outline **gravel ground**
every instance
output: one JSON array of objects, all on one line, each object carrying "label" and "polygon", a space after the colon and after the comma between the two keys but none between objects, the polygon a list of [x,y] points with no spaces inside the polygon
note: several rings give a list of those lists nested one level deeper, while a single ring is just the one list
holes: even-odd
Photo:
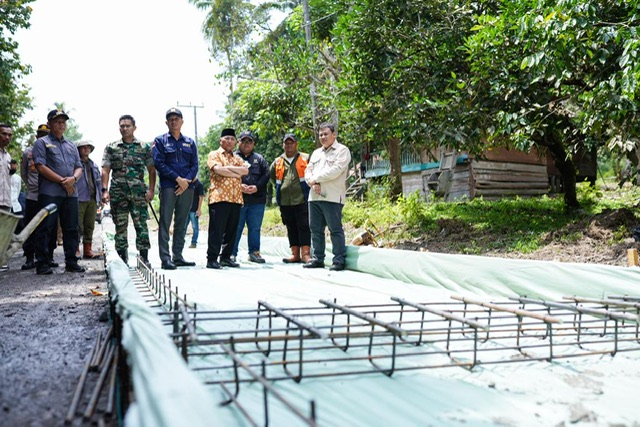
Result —
[{"label": "gravel ground", "polygon": [[[58,246],[53,257],[60,265],[52,275],[38,276],[34,270],[24,271],[20,268],[24,261],[21,250],[9,261],[10,271],[0,273],[0,426],[59,426],[63,424],[81,373],[99,334],[105,336],[110,325],[105,316],[107,308],[106,279],[103,260],[81,260],[80,264],[88,268],[85,273],[64,273],[64,257],[62,248]],[[83,412],[95,379],[89,374],[86,391],[78,411]],[[94,249],[101,247],[102,227],[96,223]],[[78,415],[72,424],[80,426],[81,420]],[[97,296],[92,290],[103,294]]]}]

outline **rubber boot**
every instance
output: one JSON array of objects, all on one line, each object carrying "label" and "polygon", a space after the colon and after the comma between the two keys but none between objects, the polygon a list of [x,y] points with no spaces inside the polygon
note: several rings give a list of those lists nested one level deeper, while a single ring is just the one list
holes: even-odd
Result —
[{"label": "rubber boot", "polygon": [[312,259],[311,254],[311,247],[309,246],[302,246],[301,249],[301,259],[302,263],[307,263]]},{"label": "rubber boot", "polygon": [[285,263],[298,263],[301,261],[300,254],[300,247],[298,246],[291,246],[291,250],[292,256],[288,258],[284,258],[281,260]]},{"label": "rubber boot", "polygon": [[117,251],[118,254],[124,263],[128,265],[128,253],[125,249],[124,251]]},{"label": "rubber boot", "polygon": [[102,257],[100,254],[93,252],[91,247],[91,243],[83,243],[83,258],[86,259],[101,259]]}]

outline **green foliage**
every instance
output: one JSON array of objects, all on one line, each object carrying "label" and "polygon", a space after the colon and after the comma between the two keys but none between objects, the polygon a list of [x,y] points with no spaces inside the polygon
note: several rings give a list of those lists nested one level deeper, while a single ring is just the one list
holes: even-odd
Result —
[{"label": "green foliage", "polygon": [[67,127],[64,134],[65,138],[70,141],[76,143],[83,140],[83,134],[80,132],[78,123],[73,119],[73,113],[74,109],[65,105],[65,102],[55,102],[55,109],[63,110],[71,117],[67,122]]},{"label": "green foliage", "polygon": [[398,199],[397,204],[403,221],[406,227],[410,229],[419,228],[425,228],[428,222],[427,213],[427,206],[424,202],[420,192],[416,191],[407,197],[403,195]]},{"label": "green foliage", "polygon": [[25,111],[31,108],[31,98],[29,94],[29,89],[21,80],[31,72],[30,66],[22,62],[17,51],[18,43],[12,38],[18,29],[29,28],[29,20],[32,9],[27,5],[34,0],[2,0],[0,4],[0,122],[9,124],[13,126],[14,134],[13,142],[10,146],[10,151],[19,151],[19,141],[31,133],[31,122],[22,127],[17,126]]},{"label": "green foliage", "polygon": [[[388,150],[393,174],[399,173],[394,162],[399,150],[429,150],[444,145],[477,154],[495,145],[528,151],[532,146],[552,154],[565,180],[565,204],[578,207],[572,154],[579,146],[604,147],[623,154],[636,146],[639,136],[637,103],[640,73],[638,22],[637,16],[640,0],[616,0],[603,3],[595,0],[510,0],[477,3],[455,0],[417,0],[405,3],[394,0],[312,0],[310,4],[311,40],[307,44],[300,2],[264,2],[249,15],[250,6],[239,0],[216,0],[191,2],[209,11],[207,33],[214,43],[223,34],[241,27],[262,30],[271,10],[287,11],[288,15],[277,28],[248,38],[235,34],[233,54],[227,54],[229,72],[243,78],[231,99],[229,123],[256,131],[266,144],[262,150],[268,157],[277,154],[283,132],[293,130],[308,142],[314,142],[311,85],[316,88],[316,111],[319,119],[338,122],[340,139],[354,152]],[[211,20],[228,17],[223,23],[245,21],[232,28],[214,26]],[[394,184],[390,196],[398,194]]]}]

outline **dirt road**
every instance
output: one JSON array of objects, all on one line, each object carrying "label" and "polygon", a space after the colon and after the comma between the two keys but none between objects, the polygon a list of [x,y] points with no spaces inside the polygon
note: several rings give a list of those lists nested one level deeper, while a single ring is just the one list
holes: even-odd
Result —
[{"label": "dirt road", "polygon": [[[103,260],[81,260],[80,264],[88,268],[85,273],[64,273],[64,257],[62,248],[58,246],[53,257],[60,265],[52,275],[40,276],[35,274],[35,270],[23,271],[20,268],[24,261],[21,250],[9,261],[10,271],[0,273],[0,426],[59,426],[63,423],[80,375],[100,332],[105,336],[110,324],[103,318],[107,307],[106,280]],[[96,224],[94,248],[101,248],[101,226]],[[92,290],[104,294],[95,295]]]}]

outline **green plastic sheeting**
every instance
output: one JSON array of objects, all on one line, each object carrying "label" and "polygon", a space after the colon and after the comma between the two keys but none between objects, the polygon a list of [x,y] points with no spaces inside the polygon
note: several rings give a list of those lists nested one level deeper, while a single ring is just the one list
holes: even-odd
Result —
[{"label": "green plastic sheeting", "polygon": [[[621,267],[593,264],[567,263],[491,257],[407,251],[381,248],[348,246],[346,265],[348,269],[367,273],[377,277],[397,280],[405,283],[422,285],[454,293],[485,295],[493,297],[506,297],[521,295],[545,299],[558,299],[565,295],[578,295],[583,297],[600,298],[607,295],[640,294],[640,267]],[[289,252],[287,240],[274,238],[263,238],[263,254],[281,256],[286,256]],[[330,245],[326,255],[326,264],[331,265]]]},{"label": "green plastic sheeting", "polygon": [[142,298],[131,280],[128,268],[116,254],[112,236],[105,233],[103,240],[105,242],[111,299],[116,305],[117,314],[123,319],[122,344],[127,353],[127,362],[130,368],[136,400],[130,406],[125,417],[125,425],[130,426],[191,426],[215,426],[215,411],[216,403],[211,395],[187,367],[169,338],[157,315]]}]

